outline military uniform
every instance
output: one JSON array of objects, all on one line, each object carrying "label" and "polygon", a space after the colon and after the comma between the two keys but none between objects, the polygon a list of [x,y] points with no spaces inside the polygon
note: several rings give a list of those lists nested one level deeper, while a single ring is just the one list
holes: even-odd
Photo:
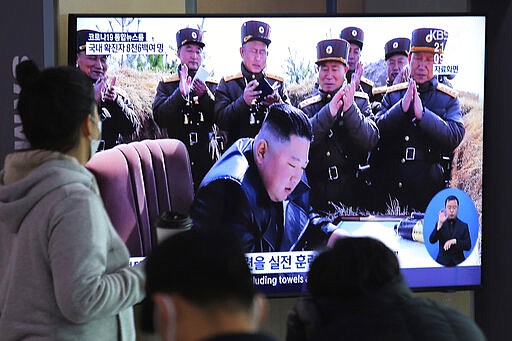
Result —
[{"label": "military uniform", "polygon": [[132,141],[130,135],[137,131],[141,124],[132,104],[124,91],[116,87],[117,96],[115,101],[104,101],[99,104],[99,113],[103,120],[102,125],[102,134],[101,134],[105,149],[109,149],[120,143]]},{"label": "military uniform", "polygon": [[[411,43],[409,38],[394,38],[385,43],[384,47],[385,55],[385,61],[387,61],[393,56],[399,54],[408,57]],[[372,87],[373,101],[371,104],[373,113],[377,114],[381,109],[381,103],[385,94],[386,94],[388,87],[392,86],[394,81],[388,78],[384,86],[376,87]],[[389,68],[388,70],[388,76],[389,74]]]},{"label": "military uniform", "polygon": [[284,81],[282,77],[264,73],[254,74],[248,71],[242,63],[241,68],[243,71],[232,76],[226,77],[221,80],[215,94],[215,110],[217,122],[220,128],[228,133],[229,146],[238,139],[244,137],[253,137],[258,133],[265,118],[268,112],[268,106],[258,103],[247,105],[243,98],[244,90],[248,82],[254,79],[259,81],[266,78],[271,86],[275,86],[275,82],[279,83],[279,87],[278,92],[282,100],[289,103],[288,95],[284,86]]},{"label": "military uniform", "polygon": [[[326,211],[332,210],[331,202],[337,205],[341,203],[350,206],[359,206],[361,199],[358,195],[360,187],[357,177],[360,164],[366,164],[368,152],[375,146],[378,141],[379,136],[377,127],[371,118],[371,111],[366,93],[357,91],[354,96],[354,104],[345,112],[340,112],[334,117],[330,114],[329,103],[337,90],[329,94],[318,88],[313,96],[301,102],[299,106],[307,115],[312,123],[314,136],[309,153],[309,163],[306,171],[311,189],[310,202],[314,209]],[[345,59],[348,54],[348,42],[339,39],[322,40],[317,46],[317,64],[329,60],[339,61],[345,64]],[[329,57],[325,55],[341,55],[340,59],[336,57]]]},{"label": "military uniform", "polygon": [[[220,129],[227,133],[228,145],[232,144],[238,139],[244,137],[253,137],[258,133],[267,114],[269,107],[257,101],[248,106],[243,97],[244,91],[248,83],[253,80],[260,82],[265,78],[273,88],[278,87],[278,92],[283,102],[290,103],[284,84],[284,80],[281,77],[263,72],[257,73],[253,73],[248,70],[242,62],[241,65],[241,72],[231,76],[225,77],[221,80],[215,94],[215,113],[216,121]],[[272,40],[269,39],[270,31],[270,26],[264,22],[256,21],[248,21],[243,24],[241,30],[241,41],[242,45],[253,40],[258,40],[263,42],[268,46]]]},{"label": "military uniform", "polygon": [[[364,31],[357,27],[347,27],[342,30],[340,34],[340,38],[345,40],[352,44],[358,45],[361,51],[363,49],[364,39]],[[375,86],[374,82],[367,78],[361,75],[360,82],[361,91],[365,92],[368,95],[370,103],[374,103],[375,99],[372,91]],[[347,81],[349,82],[351,81],[354,70],[348,70],[346,76]]]},{"label": "military uniform", "polygon": [[[390,197],[397,198],[401,207],[406,207],[424,212],[431,198],[440,190],[446,187],[450,178],[450,169],[453,152],[463,139],[465,132],[457,92],[443,84],[438,83],[437,77],[418,86],[418,92],[424,108],[422,119],[418,121],[414,115],[414,106],[412,101],[408,112],[403,113],[401,105],[409,83],[402,83],[389,87],[382,103],[382,108],[376,118],[381,138],[377,148],[372,153],[370,161],[374,176],[374,182],[378,195],[378,208],[383,210]],[[425,43],[418,42],[421,51],[425,51]],[[422,34],[416,29],[413,33],[413,47],[415,34]]]},{"label": "military uniform", "polygon": [[[200,97],[192,89],[188,96],[184,97],[179,88],[180,79],[177,73],[168,79],[159,82],[152,108],[155,121],[160,127],[166,129],[169,137],[178,139],[184,143],[188,151],[195,190],[197,189],[204,176],[220,155],[223,145],[223,140],[220,136],[215,126],[213,113],[214,105],[214,93],[218,82],[211,80],[206,80],[206,93]],[[201,37],[200,31],[193,29],[184,29],[177,32],[178,45],[192,42],[199,45]],[[196,71],[189,70],[189,76],[193,79]]]},{"label": "military uniform", "polygon": [[[140,120],[134,109],[133,105],[129,99],[125,91],[118,87],[114,86],[115,91],[117,95],[115,101],[102,101],[97,104],[99,114],[102,120],[102,138],[103,144],[100,148],[105,149],[109,149],[120,143],[131,141],[131,135],[139,129],[141,125]],[[77,53],[86,51],[86,43],[91,35],[99,33],[98,31],[85,29],[77,31]],[[97,80],[90,78],[93,87]]]}]

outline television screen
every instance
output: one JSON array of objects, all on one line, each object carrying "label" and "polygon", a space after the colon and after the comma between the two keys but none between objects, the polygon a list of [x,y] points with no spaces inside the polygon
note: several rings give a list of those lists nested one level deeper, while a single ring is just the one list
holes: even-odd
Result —
[{"label": "television screen", "polygon": [[[460,113],[459,138],[448,152],[444,151],[436,156],[445,186],[429,195],[426,204],[415,207],[413,198],[409,204],[391,197],[375,206],[349,205],[334,202],[326,216],[343,232],[355,236],[369,236],[379,239],[394,251],[399,259],[402,271],[410,287],[419,290],[431,290],[441,288],[460,289],[480,285],[482,218],[482,173],[485,34],[485,17],[464,15],[432,16],[273,16],[267,17],[151,15],[125,16],[95,15],[69,15],[69,64],[76,65],[77,31],[87,29],[97,31],[88,36],[84,49],[86,54],[107,56],[108,70],[107,74],[131,101],[143,127],[123,141],[163,137],[167,133],[153,121],[152,105],[159,81],[172,78],[178,69],[176,32],[183,28],[201,29],[204,44],[201,76],[218,81],[241,71],[241,28],[244,21],[255,20],[265,22],[271,27],[266,72],[282,77],[291,105],[299,106],[319,88],[317,60],[322,51],[317,51],[317,42],[339,37],[344,27],[360,28],[364,34],[364,44],[360,55],[365,83],[374,85],[367,97],[373,110],[368,117],[383,128],[387,107],[393,104],[393,96],[408,91],[421,94],[421,87],[409,87],[407,73],[403,71],[403,82],[388,83],[386,52],[400,47],[395,38],[411,38],[414,30],[424,28],[421,42],[413,41],[413,51],[422,52],[416,45],[432,46],[434,76],[447,101],[459,100]],[[247,252],[247,261],[254,275],[254,283],[263,291],[271,295],[294,295],[306,291],[307,271],[317,251]],[[445,260],[454,244],[435,231],[445,220],[453,222],[454,198],[456,203],[455,212],[463,230],[464,240],[458,238],[458,260]],[[372,186],[372,178],[365,178],[364,170],[372,167],[372,156],[388,136],[382,128],[379,142],[360,165],[357,173],[366,185],[360,194],[374,204],[373,196],[378,197]],[[419,148],[405,146],[401,163],[418,161],[425,157]],[[451,113],[438,102],[430,108],[422,106],[419,111],[431,110],[443,118]],[[425,182],[417,193],[418,198],[434,188]],[[331,168],[328,174],[331,178],[338,177],[338,169]],[[360,33],[356,28],[348,32],[356,38]],[[437,130],[454,128],[442,123]],[[393,161],[383,158],[382,165],[390,165]],[[310,163],[307,168],[314,170],[317,165]]]}]

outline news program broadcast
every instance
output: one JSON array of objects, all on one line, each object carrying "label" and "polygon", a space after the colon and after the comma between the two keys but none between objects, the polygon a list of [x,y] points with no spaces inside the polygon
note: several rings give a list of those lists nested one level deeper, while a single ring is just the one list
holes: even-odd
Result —
[{"label": "news program broadcast", "polygon": [[[133,129],[123,129],[125,123],[115,119],[116,111],[106,106],[102,112],[106,149],[120,144],[149,139],[173,138],[181,140],[187,146],[196,200],[192,212],[213,223],[223,204],[223,228],[231,223],[240,232],[244,223],[233,222],[240,215],[255,227],[261,218],[255,208],[269,207],[268,219],[255,234],[248,228],[241,232],[248,264],[258,289],[271,296],[293,296],[307,292],[307,271],[319,251],[346,236],[368,236],[380,240],[396,254],[408,285],[416,290],[463,289],[478,286],[481,282],[482,191],[485,53],[486,17],[464,15],[400,16],[227,16],[74,14],[69,17],[69,64],[79,67],[81,62],[102,65],[102,76],[90,77],[105,99],[115,90],[120,107],[129,107]],[[311,124],[313,133],[304,163],[294,154],[293,168],[303,171],[297,186],[268,204],[260,204],[257,187],[247,183],[256,175],[248,171],[242,176],[229,157],[237,150],[240,158],[254,147],[244,139],[254,138],[276,105],[283,102],[301,110]],[[249,199],[208,190],[222,171],[229,173]],[[276,171],[269,181],[261,174],[264,183],[278,181],[280,173]],[[244,200],[248,202],[247,214],[238,212]],[[311,236],[314,228],[325,236],[322,240]],[[281,230],[271,231],[269,220],[281,226]],[[180,105],[171,95],[179,93]],[[134,254],[133,263],[143,259]],[[180,115],[166,115],[176,109]]]}]

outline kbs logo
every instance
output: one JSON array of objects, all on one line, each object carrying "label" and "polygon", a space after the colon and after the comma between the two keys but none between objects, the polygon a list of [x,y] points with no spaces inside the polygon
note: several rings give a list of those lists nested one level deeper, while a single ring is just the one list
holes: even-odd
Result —
[{"label": "kbs logo", "polygon": [[425,39],[427,43],[431,43],[433,41],[441,42],[445,42],[448,38],[448,32],[444,30],[440,29],[433,29],[426,35]]}]

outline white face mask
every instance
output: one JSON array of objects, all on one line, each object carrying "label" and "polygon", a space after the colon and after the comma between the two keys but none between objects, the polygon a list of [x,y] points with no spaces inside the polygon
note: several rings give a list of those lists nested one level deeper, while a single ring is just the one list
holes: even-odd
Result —
[{"label": "white face mask", "polygon": [[104,142],[101,138],[102,126],[102,122],[99,118],[98,120],[98,129],[99,133],[98,135],[98,139],[93,139],[92,137],[90,141],[91,151],[91,157],[98,151],[99,151],[103,150],[104,146]]}]

